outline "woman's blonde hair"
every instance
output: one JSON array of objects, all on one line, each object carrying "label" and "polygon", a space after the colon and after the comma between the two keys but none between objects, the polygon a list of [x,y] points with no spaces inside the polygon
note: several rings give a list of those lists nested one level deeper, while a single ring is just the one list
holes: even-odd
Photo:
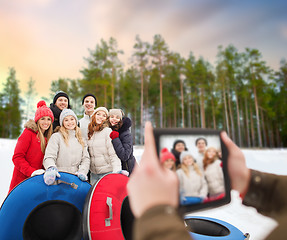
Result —
[{"label": "woman's blonde hair", "polygon": [[50,126],[46,131],[45,129],[44,135],[40,127],[40,121],[37,121],[37,125],[38,131],[37,135],[40,141],[41,150],[43,154],[45,154],[45,150],[48,142],[53,132],[53,128],[52,121]]},{"label": "woman's blonde hair", "polygon": [[[68,147],[69,136],[69,133],[67,129],[63,126],[61,126],[58,131],[62,134],[64,141]],[[78,141],[82,146],[83,148],[85,145],[84,140],[83,140],[80,128],[77,125],[74,130],[75,130],[75,137],[76,137]]]},{"label": "woman's blonde hair", "polygon": [[[193,164],[192,164],[195,171],[199,176],[202,176],[202,173],[197,163],[196,163],[194,158],[192,157],[193,159]],[[189,177],[189,170],[187,165],[182,160],[181,167],[182,169],[185,174]],[[192,155],[187,155],[182,159],[185,160],[183,159],[187,156],[191,156]]]},{"label": "woman's blonde hair", "polygon": [[100,124],[97,124],[96,121],[96,114],[93,114],[91,120],[91,121],[88,126],[88,139],[92,139],[91,138],[94,132],[102,131],[104,128],[109,126],[108,121],[108,119],[107,119]]},{"label": "woman's blonde hair", "polygon": [[[203,164],[204,170],[205,170],[207,166],[211,164],[218,158],[217,153],[217,149],[213,147],[209,147],[205,152],[203,160]],[[207,155],[207,152],[210,150],[214,150],[216,154],[215,155],[212,159],[209,159]]]}]

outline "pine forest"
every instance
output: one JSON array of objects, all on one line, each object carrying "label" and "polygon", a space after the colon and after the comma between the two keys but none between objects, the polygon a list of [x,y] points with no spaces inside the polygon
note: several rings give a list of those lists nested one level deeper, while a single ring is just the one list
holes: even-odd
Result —
[{"label": "pine forest", "polygon": [[[172,51],[161,35],[154,35],[152,43],[144,41],[137,35],[133,44],[133,54],[130,58],[128,67],[120,60],[124,53],[117,44],[117,40],[111,37],[107,40],[101,39],[94,49],[89,49],[87,56],[83,56],[86,64],[79,70],[83,78],[78,79],[66,79],[60,78],[51,82],[50,97],[38,97],[37,101],[44,98],[49,105],[56,91],[61,90],[67,92],[70,98],[72,107],[79,117],[83,116],[82,97],[87,93],[92,93],[97,96],[98,106],[104,106],[108,108],[121,108],[133,123],[131,131],[134,137],[134,143],[143,145],[143,130],[144,122],[148,120],[152,122],[154,127],[205,128],[225,130],[228,134],[240,147],[253,148],[270,148],[287,147],[287,84],[287,59],[278,59],[280,66],[278,70],[274,70],[267,65],[259,49],[245,48],[244,52],[239,52],[235,46],[231,45],[225,47],[219,46],[217,52],[216,63],[212,64],[201,57],[196,58],[190,50],[188,57],[184,58],[178,53]],[[28,91],[24,94],[20,92],[16,71],[18,69],[10,68],[0,96],[0,138],[17,138],[22,130],[22,121],[26,118],[29,111],[34,111],[35,106],[30,103],[35,91],[32,77],[28,84]]]}]

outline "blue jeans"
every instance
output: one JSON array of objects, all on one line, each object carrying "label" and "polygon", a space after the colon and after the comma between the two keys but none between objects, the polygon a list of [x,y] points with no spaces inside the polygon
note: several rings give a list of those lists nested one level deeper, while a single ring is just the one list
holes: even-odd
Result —
[{"label": "blue jeans", "polygon": [[101,174],[95,174],[91,172],[90,175],[90,184],[93,185],[104,176],[111,173],[113,172],[109,172]]}]

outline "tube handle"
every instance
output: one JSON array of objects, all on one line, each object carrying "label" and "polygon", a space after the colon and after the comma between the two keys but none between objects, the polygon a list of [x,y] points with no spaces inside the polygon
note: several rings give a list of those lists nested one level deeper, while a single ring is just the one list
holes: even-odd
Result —
[{"label": "tube handle", "polygon": [[112,202],[112,198],[108,197],[107,196],[106,204],[108,205],[109,209],[109,218],[106,218],[105,221],[105,225],[106,227],[111,226],[111,221],[113,218]]}]

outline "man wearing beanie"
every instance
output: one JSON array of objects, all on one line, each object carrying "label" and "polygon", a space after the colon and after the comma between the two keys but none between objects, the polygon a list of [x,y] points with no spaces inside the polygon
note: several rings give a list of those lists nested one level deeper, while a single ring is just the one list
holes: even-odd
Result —
[{"label": "man wearing beanie", "polygon": [[53,103],[50,104],[50,108],[52,111],[54,116],[53,129],[53,130],[58,126],[60,126],[59,119],[61,113],[63,109],[67,108],[69,109],[71,108],[69,98],[67,94],[68,93],[62,92],[64,91],[60,91],[56,93],[53,99]]},{"label": "man wearing beanie", "polygon": [[82,134],[83,138],[87,140],[88,138],[88,124],[90,123],[92,115],[93,115],[95,111],[95,107],[97,107],[97,100],[95,96],[93,94],[89,93],[85,95],[82,100],[82,104],[84,108],[84,116],[79,121]]}]

